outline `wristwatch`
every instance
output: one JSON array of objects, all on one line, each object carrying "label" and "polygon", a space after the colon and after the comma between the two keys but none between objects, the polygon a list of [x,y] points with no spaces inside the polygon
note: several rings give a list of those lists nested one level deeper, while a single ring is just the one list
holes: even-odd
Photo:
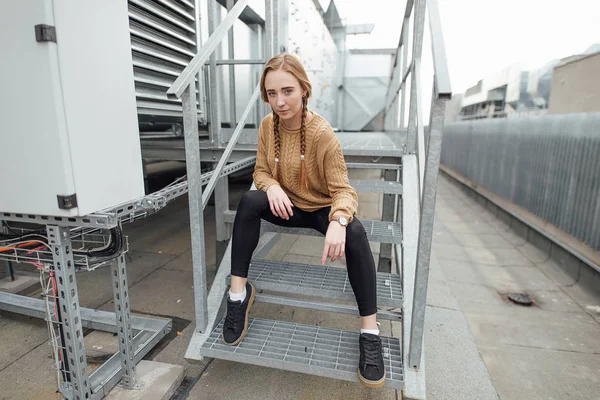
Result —
[{"label": "wristwatch", "polygon": [[332,216],[332,221],[336,221],[341,225],[344,227],[345,227],[348,225],[348,221],[347,217],[343,216],[334,216],[333,218]]}]

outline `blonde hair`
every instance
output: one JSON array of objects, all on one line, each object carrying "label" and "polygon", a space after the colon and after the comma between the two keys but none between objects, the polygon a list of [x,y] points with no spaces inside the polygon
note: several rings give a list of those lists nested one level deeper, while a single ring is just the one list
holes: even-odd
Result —
[{"label": "blonde hair", "polygon": [[[301,145],[301,152],[300,156],[301,160],[299,183],[301,188],[308,188],[307,173],[304,160],[306,147],[305,120],[308,112],[307,107],[308,100],[311,96],[312,92],[312,86],[305,70],[301,62],[297,56],[289,54],[279,54],[269,60],[264,69],[260,80],[261,96],[262,100],[268,103],[268,97],[265,85],[265,81],[267,73],[273,70],[283,70],[293,75],[299,82],[302,92],[306,91],[306,95],[302,96],[302,102],[301,137],[300,141]],[[273,109],[273,130],[275,146],[275,163],[274,178],[278,180],[278,168],[280,152],[280,138],[279,127],[280,121],[279,116]]]}]

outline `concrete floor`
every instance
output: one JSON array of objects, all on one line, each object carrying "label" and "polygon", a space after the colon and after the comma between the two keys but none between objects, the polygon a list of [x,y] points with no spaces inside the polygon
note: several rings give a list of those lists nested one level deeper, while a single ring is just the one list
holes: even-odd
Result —
[{"label": "concrete floor", "polygon": [[[555,265],[446,180],[440,179],[434,242],[434,258],[431,269],[426,326],[427,385],[430,399],[494,399],[499,395],[502,400],[523,399],[597,399],[600,389],[600,316],[592,306],[600,305],[600,300],[586,293]],[[174,331],[146,359],[185,366],[190,399],[307,399],[340,398],[365,399],[398,399],[400,394],[390,389],[368,390],[357,384],[217,360],[201,364],[189,364],[183,357],[193,329],[194,310],[187,197],[182,197],[154,216],[125,226],[131,248],[128,266],[131,306],[135,313],[168,316],[174,319]],[[3,343],[0,354],[0,399],[58,399],[44,321],[0,312],[0,330]],[[359,318],[267,304],[258,304],[251,310],[253,316],[355,330],[359,328]],[[77,275],[81,306],[112,310],[112,292],[107,269]],[[299,262],[315,262],[322,249],[322,238],[283,236],[266,258]],[[214,208],[210,206],[205,211],[209,285],[215,275]],[[379,195],[361,194],[359,217],[380,218],[381,199]],[[502,297],[512,291],[526,291],[536,298],[535,306],[527,308],[513,305]],[[233,210],[249,184],[233,182],[230,186],[230,202]],[[150,185],[159,186],[181,172],[178,168],[161,173]],[[400,336],[400,326],[384,320],[381,325],[382,334]],[[368,178],[369,171],[352,171],[352,179]],[[86,347],[99,351],[97,342],[90,340]],[[377,260],[378,245],[371,247]]]},{"label": "concrete floor", "polygon": [[[594,306],[600,305],[600,299],[583,290],[546,255],[528,243],[446,179],[440,179],[434,235],[434,250],[453,294],[464,314],[496,389],[502,400],[533,399],[579,399],[584,400],[600,399],[600,315]],[[504,297],[512,292],[526,292],[536,300],[532,307],[517,306]]]}]

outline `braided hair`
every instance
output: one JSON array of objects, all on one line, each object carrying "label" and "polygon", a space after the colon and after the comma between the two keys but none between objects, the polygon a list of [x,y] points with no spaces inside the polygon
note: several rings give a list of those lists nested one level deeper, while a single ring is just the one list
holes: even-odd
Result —
[{"label": "braided hair", "polygon": [[308,111],[307,106],[308,96],[303,96],[302,101],[302,115],[301,126],[300,130],[301,134],[300,142],[301,152],[300,158],[301,158],[300,170],[299,179],[299,184],[300,188],[304,189],[308,189],[308,183],[307,172],[305,164],[306,137],[306,119]]},{"label": "braided hair", "polygon": [[280,153],[280,138],[279,125],[280,119],[278,114],[273,110],[273,120],[272,118],[273,124],[274,139],[275,151],[275,165],[273,173],[273,178],[278,181],[278,168]]},{"label": "braided hair", "polygon": [[[308,189],[308,185],[307,170],[305,164],[306,140],[306,118],[308,113],[307,104],[307,96],[303,96],[302,101],[302,117],[300,131],[300,158],[301,162],[300,167],[300,171],[298,184],[303,189]],[[280,116],[273,110],[273,131],[274,137],[275,167],[273,173],[273,178],[278,181],[278,174],[280,154],[280,134],[279,130]]]}]

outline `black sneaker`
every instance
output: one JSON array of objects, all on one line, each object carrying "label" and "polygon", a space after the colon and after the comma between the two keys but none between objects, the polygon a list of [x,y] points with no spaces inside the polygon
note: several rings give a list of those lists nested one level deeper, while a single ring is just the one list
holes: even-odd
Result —
[{"label": "black sneaker", "polygon": [[250,282],[247,282],[246,287],[246,298],[242,301],[231,301],[228,297],[227,302],[227,314],[224,321],[223,334],[223,339],[226,345],[236,346],[243,338],[246,335],[248,327],[248,314],[255,298],[255,290],[253,286]]},{"label": "black sneaker", "polygon": [[385,381],[385,368],[382,353],[382,349],[381,338],[377,335],[362,333],[359,338],[360,356],[358,375],[359,379],[363,385],[369,388],[378,388],[384,385]]}]

